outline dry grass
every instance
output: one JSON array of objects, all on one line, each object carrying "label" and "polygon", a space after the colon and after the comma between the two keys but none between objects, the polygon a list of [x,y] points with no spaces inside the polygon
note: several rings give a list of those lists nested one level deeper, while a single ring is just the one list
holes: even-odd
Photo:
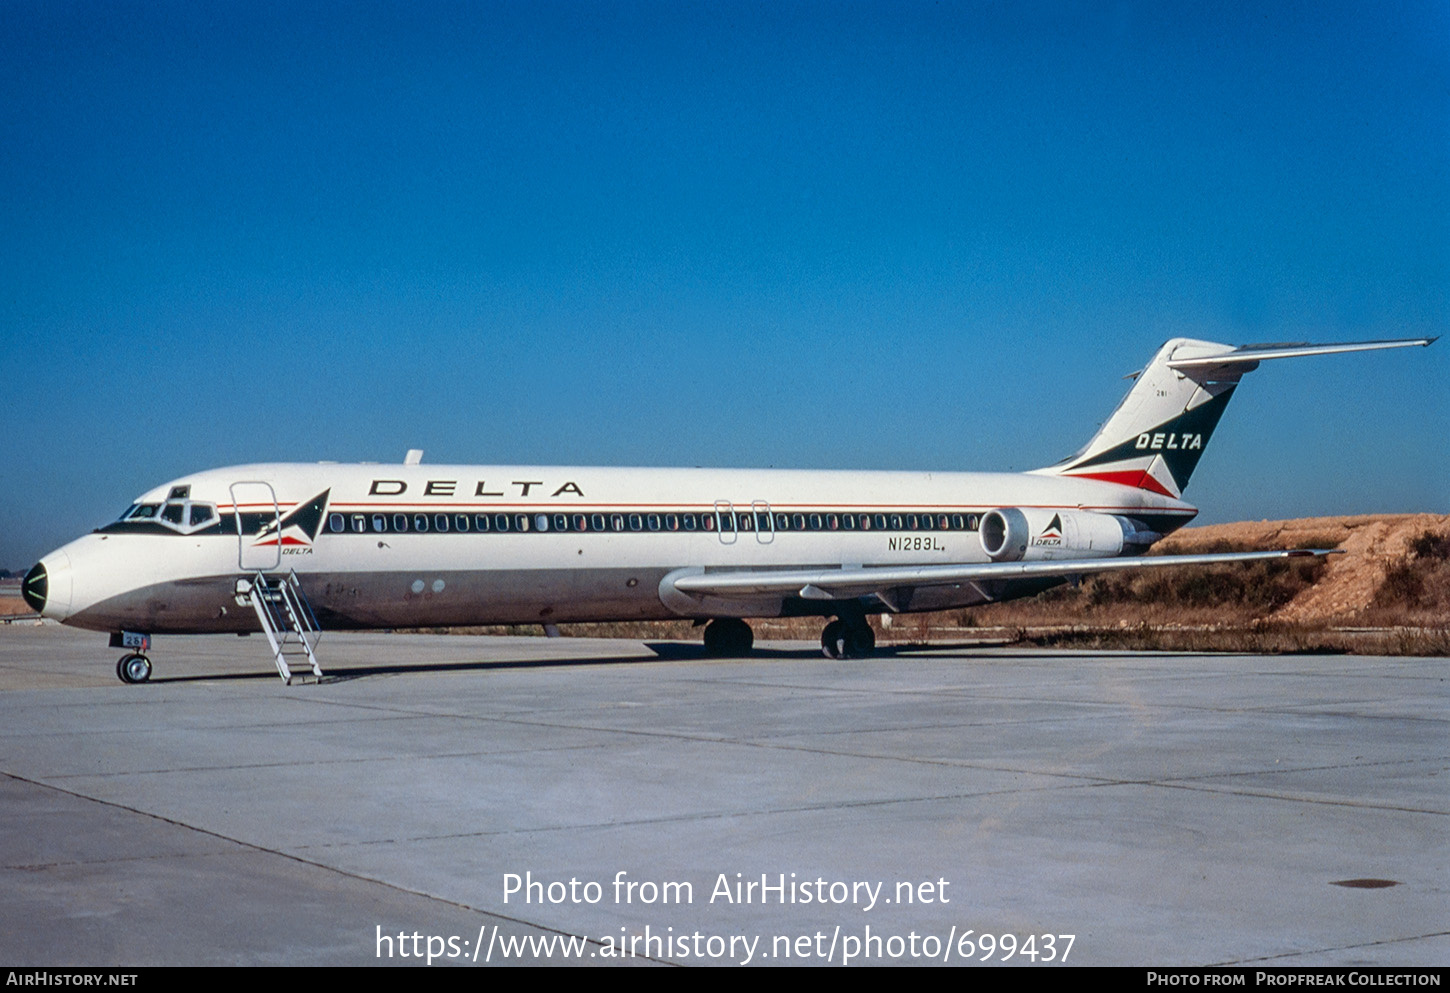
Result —
[{"label": "dry grass", "polygon": [[1410,542],[1408,554],[1387,567],[1383,581],[1376,591],[1370,607],[1362,614],[1367,623],[1415,623],[1431,625],[1450,623],[1450,533],[1426,530]]},{"label": "dry grass", "polygon": [[22,616],[35,613],[33,608],[18,596],[11,597],[7,596],[0,596],[0,616]]}]

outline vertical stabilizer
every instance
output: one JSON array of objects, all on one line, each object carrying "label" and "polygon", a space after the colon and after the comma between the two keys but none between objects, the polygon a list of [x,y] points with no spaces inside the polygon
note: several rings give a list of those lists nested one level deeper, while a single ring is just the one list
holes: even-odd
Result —
[{"label": "vertical stabilizer", "polygon": [[1304,344],[1235,346],[1178,337],[1164,344],[1145,369],[1136,375],[1136,382],[1111,416],[1081,451],[1056,465],[1035,471],[1042,474],[1082,477],[1133,486],[1175,498],[1180,497],[1242,375],[1264,360],[1431,344],[1435,338],[1314,345]]}]

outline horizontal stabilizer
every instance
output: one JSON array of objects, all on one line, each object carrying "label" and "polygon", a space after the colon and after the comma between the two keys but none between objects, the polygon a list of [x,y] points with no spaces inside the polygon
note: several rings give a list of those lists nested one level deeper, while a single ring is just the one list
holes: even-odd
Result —
[{"label": "horizontal stabilizer", "polygon": [[1244,345],[1224,354],[1168,360],[1167,367],[1180,371],[1209,369],[1221,366],[1250,366],[1264,360],[1332,354],[1429,345],[1438,338],[1418,338],[1329,344],[1286,344]]}]

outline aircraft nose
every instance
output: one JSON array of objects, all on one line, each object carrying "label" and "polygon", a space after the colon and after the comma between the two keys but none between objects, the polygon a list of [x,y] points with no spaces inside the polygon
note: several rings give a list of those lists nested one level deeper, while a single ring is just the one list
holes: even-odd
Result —
[{"label": "aircraft nose", "polygon": [[70,564],[68,556],[62,552],[54,552],[44,558],[29,571],[22,582],[22,595],[25,601],[42,616],[62,620],[68,615],[70,604]]}]

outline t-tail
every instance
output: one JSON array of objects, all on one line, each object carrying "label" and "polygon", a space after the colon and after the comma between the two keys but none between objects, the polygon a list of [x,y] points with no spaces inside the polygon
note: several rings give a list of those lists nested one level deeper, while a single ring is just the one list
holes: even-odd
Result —
[{"label": "t-tail", "polygon": [[1083,449],[1059,464],[1034,471],[1040,474],[1080,477],[1132,486],[1179,499],[1241,377],[1264,360],[1414,346],[1427,346],[1437,339],[1425,338],[1330,344],[1273,344],[1236,346],[1179,337],[1164,344],[1146,368],[1135,376],[1136,382],[1122,402]]}]

